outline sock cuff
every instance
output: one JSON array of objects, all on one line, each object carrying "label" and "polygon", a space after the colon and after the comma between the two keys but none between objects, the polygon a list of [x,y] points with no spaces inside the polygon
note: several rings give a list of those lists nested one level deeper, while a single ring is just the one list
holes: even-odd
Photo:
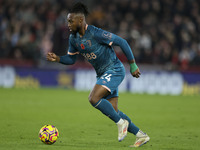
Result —
[{"label": "sock cuff", "polygon": [[96,104],[92,104],[94,108],[95,106],[95,108],[101,103],[102,99],[101,98]]},{"label": "sock cuff", "polygon": [[145,133],[144,133],[140,130],[139,130],[136,135],[136,137],[141,137],[145,135]]}]

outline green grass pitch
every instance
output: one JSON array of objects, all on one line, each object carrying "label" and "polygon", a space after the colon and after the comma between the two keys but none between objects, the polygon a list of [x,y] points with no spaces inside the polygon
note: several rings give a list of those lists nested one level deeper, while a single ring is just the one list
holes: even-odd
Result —
[{"label": "green grass pitch", "polygon": [[[135,140],[135,136],[129,133],[127,137],[121,142],[117,142],[117,126],[108,118],[103,115],[89,104],[88,99],[89,92],[81,92],[64,89],[4,89],[0,88],[0,149],[5,150],[130,150],[136,148],[130,148],[129,145],[133,144]],[[151,138],[150,142],[139,148],[143,150],[200,150],[200,96],[178,96],[144,95],[125,93],[120,93],[119,105],[119,109],[128,115],[136,125],[149,134]],[[38,137],[39,129],[46,124],[51,124],[56,126],[59,130],[60,136],[56,143],[52,145],[46,145],[41,142]]]}]

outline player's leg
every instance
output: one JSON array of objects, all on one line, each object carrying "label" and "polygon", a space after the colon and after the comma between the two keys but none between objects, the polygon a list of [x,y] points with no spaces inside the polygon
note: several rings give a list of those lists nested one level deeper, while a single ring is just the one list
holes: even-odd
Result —
[{"label": "player's leg", "polygon": [[128,116],[119,110],[118,109],[118,97],[114,97],[107,100],[113,105],[113,106],[116,112],[118,112],[118,113],[121,117],[122,118],[126,120],[128,120],[129,124],[128,130],[129,132],[134,134],[135,135],[138,133],[139,129],[131,120]]},{"label": "player's leg", "polygon": [[136,134],[136,140],[133,146],[132,144],[131,147],[139,147],[147,143],[150,139],[150,138],[147,134],[142,132],[131,120],[128,116],[119,110],[118,109],[118,97],[114,97],[109,99],[108,100],[112,105],[116,112],[118,112],[118,113],[123,119],[128,120],[129,124],[128,128],[128,132],[133,133],[135,136]]},{"label": "player's leg", "polygon": [[115,110],[112,105],[108,100],[103,98],[109,95],[110,95],[110,93],[107,88],[104,87],[106,86],[99,85],[97,83],[91,92],[89,96],[89,100],[92,105],[99,110],[104,114],[107,116],[117,124],[118,128],[118,140],[121,141],[125,138],[127,134],[128,122],[128,121],[122,119],[118,113]]},{"label": "player's leg", "polygon": [[121,119],[120,115],[116,112],[110,102],[103,98],[104,97],[110,94],[108,90],[101,85],[96,84],[91,92],[89,96],[89,100],[92,105],[99,110],[104,114],[114,121],[115,123],[119,122],[120,118]]}]

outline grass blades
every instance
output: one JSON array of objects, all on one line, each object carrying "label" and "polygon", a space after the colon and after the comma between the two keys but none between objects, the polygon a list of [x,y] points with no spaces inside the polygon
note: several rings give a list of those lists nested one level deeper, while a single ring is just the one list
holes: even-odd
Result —
[{"label": "grass blades", "polygon": [[[112,121],[90,105],[87,98],[90,92],[80,92],[72,90],[48,88],[40,89],[4,89],[0,88],[0,127],[1,131],[0,138],[0,149],[5,150],[41,150],[49,150],[53,149],[66,150],[125,150],[135,149],[128,146],[135,142],[135,136],[129,133],[127,137],[122,142],[118,142],[117,137],[117,127]],[[149,135],[151,138],[150,142],[138,149],[149,150],[198,150],[200,146],[200,116],[200,96],[178,96],[142,95],[127,93],[120,93],[119,102],[119,109],[128,115],[136,125]],[[39,129],[46,124],[52,124],[58,128],[60,136],[56,143],[52,145],[46,145],[41,142],[38,137]]]}]

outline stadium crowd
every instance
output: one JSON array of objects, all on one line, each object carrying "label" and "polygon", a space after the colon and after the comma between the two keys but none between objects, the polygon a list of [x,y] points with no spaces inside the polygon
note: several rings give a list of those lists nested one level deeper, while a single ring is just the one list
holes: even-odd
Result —
[{"label": "stadium crowd", "polygon": [[[112,32],[124,38],[129,42],[138,63],[162,64],[171,66],[176,69],[181,68],[186,69],[190,66],[200,66],[200,1],[196,0],[120,0],[94,0],[87,0],[82,2],[84,2],[88,5],[90,13],[87,20],[88,23]],[[68,44],[69,31],[67,27],[66,18],[67,13],[73,3],[69,0],[29,0],[25,1],[21,0],[0,0],[0,59],[4,58],[21,59],[30,59],[37,62],[46,55],[47,52],[52,51],[59,55],[65,55]],[[118,56],[123,62],[125,58],[121,51],[117,46],[115,49]],[[80,57],[78,61],[83,61]]]}]

